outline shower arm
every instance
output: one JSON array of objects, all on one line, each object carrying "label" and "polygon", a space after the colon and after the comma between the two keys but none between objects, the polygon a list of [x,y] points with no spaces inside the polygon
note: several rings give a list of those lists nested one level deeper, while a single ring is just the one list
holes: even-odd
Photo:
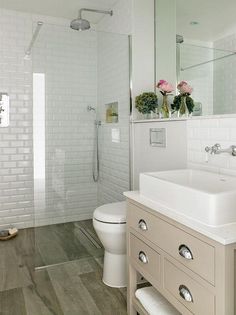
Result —
[{"label": "shower arm", "polygon": [[33,34],[32,38],[28,47],[26,51],[25,52],[25,57],[23,58],[27,59],[27,56],[28,58],[31,54],[32,49],[35,42],[39,34],[40,30],[43,25],[43,22],[42,21],[38,21],[37,24],[36,28]]},{"label": "shower arm", "polygon": [[79,10],[78,17],[79,18],[81,19],[82,13],[83,11],[92,12],[104,14],[107,14],[111,16],[113,15],[113,11],[112,10],[108,11],[103,10],[91,9],[83,8]]}]

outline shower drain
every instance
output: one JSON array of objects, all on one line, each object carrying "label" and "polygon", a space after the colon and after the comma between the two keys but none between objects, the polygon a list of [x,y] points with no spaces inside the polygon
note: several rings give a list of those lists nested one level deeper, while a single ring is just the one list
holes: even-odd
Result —
[{"label": "shower drain", "polygon": [[98,248],[102,248],[101,244],[96,240],[92,232],[82,227],[79,227],[79,229],[84,235],[92,244],[95,248],[100,249]]}]

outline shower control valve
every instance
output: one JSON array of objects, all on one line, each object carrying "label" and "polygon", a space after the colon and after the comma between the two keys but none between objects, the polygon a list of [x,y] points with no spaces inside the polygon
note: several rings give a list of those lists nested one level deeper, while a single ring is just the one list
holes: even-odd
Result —
[{"label": "shower control valve", "polygon": [[9,95],[6,93],[0,92],[0,127],[8,127],[9,125]]},{"label": "shower control valve", "polygon": [[3,112],[6,110],[2,108],[4,107],[1,105],[0,108],[0,115],[2,111]]}]

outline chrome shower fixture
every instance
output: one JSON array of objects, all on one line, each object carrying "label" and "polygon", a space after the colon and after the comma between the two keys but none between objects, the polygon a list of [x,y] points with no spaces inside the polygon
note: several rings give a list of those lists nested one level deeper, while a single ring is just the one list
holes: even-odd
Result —
[{"label": "chrome shower fixture", "polygon": [[92,111],[96,112],[96,109],[93,107],[88,105],[87,108],[88,113],[89,112]]},{"label": "chrome shower fixture", "polygon": [[90,22],[87,20],[82,18],[82,13],[83,11],[92,12],[96,13],[107,14],[111,16],[113,15],[113,11],[108,11],[92,9],[83,8],[79,10],[78,18],[71,21],[70,27],[75,30],[80,31],[82,31],[90,29]]},{"label": "chrome shower fixture", "polygon": [[31,55],[33,46],[35,42],[36,41],[39,34],[40,30],[43,25],[43,22],[42,21],[38,21],[37,24],[36,28],[33,34],[32,38],[28,47],[26,51],[25,50],[25,54],[24,58],[25,60],[29,60]]},{"label": "chrome shower fixture", "polygon": [[177,44],[181,44],[184,43],[184,37],[181,35],[177,34],[176,37],[176,42]]}]

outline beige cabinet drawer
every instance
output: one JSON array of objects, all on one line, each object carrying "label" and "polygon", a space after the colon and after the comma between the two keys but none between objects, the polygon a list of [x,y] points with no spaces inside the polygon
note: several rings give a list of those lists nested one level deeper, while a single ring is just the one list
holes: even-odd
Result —
[{"label": "beige cabinet drawer", "polygon": [[139,271],[142,273],[143,270],[149,274],[156,282],[161,283],[161,258],[159,253],[158,253],[150,247],[135,236],[132,234],[130,234],[130,251],[131,259],[140,267]]},{"label": "beige cabinet drawer", "polygon": [[212,284],[214,284],[215,276],[215,251],[214,247],[189,234],[178,228],[130,203],[128,214],[128,225],[162,249],[188,268],[193,271]]},{"label": "beige cabinet drawer", "polygon": [[190,311],[194,314],[199,315],[214,315],[215,313],[214,307],[215,303],[215,298],[213,294],[207,290],[194,280],[186,274],[177,268],[177,267],[167,260],[165,260],[164,265],[164,288],[180,302]]}]

